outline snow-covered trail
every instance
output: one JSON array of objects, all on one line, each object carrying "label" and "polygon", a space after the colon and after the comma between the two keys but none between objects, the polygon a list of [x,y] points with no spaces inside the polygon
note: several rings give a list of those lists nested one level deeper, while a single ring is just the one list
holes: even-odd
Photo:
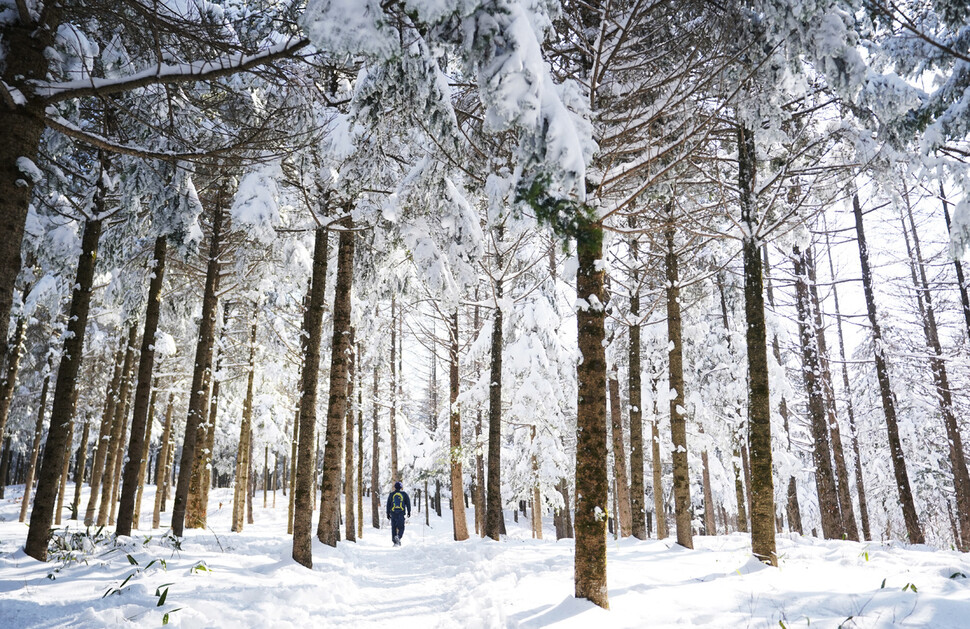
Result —
[{"label": "snow-covered trail", "polygon": [[458,617],[464,627],[501,627],[520,624],[513,616],[516,610],[510,603],[510,595],[526,580],[546,580],[546,590],[556,580],[554,575],[571,577],[572,564],[571,553],[563,553],[569,542],[540,544],[512,539],[510,544],[500,544],[472,537],[468,542],[457,544],[452,540],[449,522],[443,518],[435,528],[427,528],[422,522],[409,526],[400,548],[392,547],[389,531],[369,529],[355,545],[340,545],[336,551],[320,548],[323,562],[314,569],[329,572],[339,568],[334,563],[339,560],[345,567],[344,572],[353,584],[345,601],[348,607],[337,614],[328,614],[328,620],[340,625],[359,627],[386,627],[390,621],[401,626],[430,627],[455,627]]},{"label": "snow-covered trail", "polygon": [[[507,513],[509,536],[500,543],[473,537],[462,543],[453,542],[449,514],[424,526],[424,514],[415,512],[401,548],[392,547],[389,529],[373,530],[366,507],[363,538],[331,548],[314,541],[312,571],[291,560],[291,540],[286,534],[286,500],[281,496],[265,508],[257,495],[254,523],[240,533],[230,533],[230,490],[213,490],[209,510],[210,528],[187,531],[178,549],[162,530],[142,531],[115,544],[110,538],[71,561],[36,562],[22,554],[26,526],[18,523],[19,488],[10,488],[0,504],[0,628],[49,628],[160,627],[166,613],[171,627],[372,628],[492,628],[687,627],[901,627],[970,628],[970,557],[959,553],[893,543],[854,543],[779,536],[780,569],[768,569],[750,560],[749,538],[741,534],[695,538],[696,550],[681,549],[669,540],[610,540],[608,551],[610,612],[573,597],[573,548],[571,540],[532,540],[526,520],[516,524]],[[150,522],[150,513],[143,511],[142,522]],[[151,505],[150,486],[144,504]]]}]

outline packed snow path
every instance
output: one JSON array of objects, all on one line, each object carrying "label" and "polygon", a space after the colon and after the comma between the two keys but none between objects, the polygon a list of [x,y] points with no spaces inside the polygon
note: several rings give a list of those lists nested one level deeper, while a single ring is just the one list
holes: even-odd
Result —
[{"label": "packed snow path", "polygon": [[[364,536],[357,544],[341,542],[335,550],[314,541],[312,572],[292,562],[290,539],[285,535],[286,501],[279,495],[276,508],[264,508],[257,495],[254,523],[239,534],[230,533],[230,490],[212,491],[209,529],[188,531],[177,551],[162,530],[141,531],[116,546],[109,538],[71,562],[37,563],[21,551],[27,527],[17,522],[20,488],[12,487],[0,504],[0,625],[3,629],[48,628],[160,627],[167,612],[171,627],[273,627],[303,629],[314,627],[486,627],[710,627],[930,627],[946,629],[970,626],[970,559],[961,553],[894,544],[838,542],[780,536],[781,569],[766,568],[751,562],[747,536],[696,537],[697,550],[687,551],[666,540],[609,540],[609,612],[573,597],[572,541],[532,540],[526,519],[517,525],[507,512],[508,538],[499,543],[473,538],[460,544],[452,541],[450,513],[424,527],[424,514],[414,513],[401,548],[392,548],[389,529],[371,529],[369,506],[365,506]],[[168,590],[162,606],[157,606],[164,588]],[[150,522],[150,512],[144,511],[141,522]],[[151,505],[150,486],[143,504]]]}]

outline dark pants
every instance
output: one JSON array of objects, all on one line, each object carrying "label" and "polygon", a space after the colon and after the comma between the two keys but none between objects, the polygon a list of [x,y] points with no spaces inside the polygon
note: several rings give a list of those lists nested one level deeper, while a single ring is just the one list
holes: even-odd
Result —
[{"label": "dark pants", "polygon": [[403,536],[405,527],[405,515],[402,513],[393,513],[391,516],[391,525],[392,539],[400,540]]}]

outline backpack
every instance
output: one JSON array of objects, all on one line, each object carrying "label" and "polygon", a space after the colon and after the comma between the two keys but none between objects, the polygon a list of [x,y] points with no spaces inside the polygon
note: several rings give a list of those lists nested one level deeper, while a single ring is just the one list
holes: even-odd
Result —
[{"label": "backpack", "polygon": [[395,492],[392,496],[392,503],[391,512],[398,512],[396,511],[404,512],[403,499],[403,494],[400,492]]}]

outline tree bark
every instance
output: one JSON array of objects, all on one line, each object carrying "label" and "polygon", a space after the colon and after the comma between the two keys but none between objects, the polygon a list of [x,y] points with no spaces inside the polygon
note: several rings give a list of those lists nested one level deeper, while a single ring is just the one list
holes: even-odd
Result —
[{"label": "tree bark", "polygon": [[380,500],[381,496],[379,474],[380,450],[379,409],[378,401],[379,387],[379,380],[378,361],[375,360],[373,368],[372,409],[372,434],[371,491],[372,525],[376,530],[381,528]]},{"label": "tree bark", "polygon": [[213,214],[212,232],[208,251],[206,276],[198,338],[194,362],[193,378],[190,392],[181,457],[172,514],[172,528],[175,536],[182,537],[186,524],[192,527],[198,522],[186,522],[190,488],[197,448],[205,445],[197,443],[199,427],[206,413],[206,384],[211,373],[217,309],[221,265],[219,259],[224,233],[224,215],[225,191],[223,182],[218,193]]},{"label": "tree bark", "polygon": [[825,415],[825,401],[822,386],[822,373],[816,329],[812,324],[811,305],[807,280],[807,265],[805,253],[795,245],[793,254],[799,334],[803,363],[802,376],[807,395],[813,442],[813,458],[823,537],[827,539],[841,539],[845,533],[831,460],[828,426]]},{"label": "tree bark", "polygon": [[[21,522],[25,521],[31,496],[38,457],[40,449],[40,445],[43,434],[43,428],[51,375],[48,371],[44,379],[33,439],[31,452],[31,456],[26,479],[19,520]],[[4,479],[0,478],[0,484]]]},{"label": "tree bark", "polygon": [[[249,464],[248,460],[252,435],[252,415],[254,396],[254,386],[256,362],[257,319],[254,311],[250,332],[250,347],[248,368],[246,396],[244,402],[240,427],[240,435],[237,450],[237,459],[235,471],[232,523],[231,528],[232,532],[242,532],[244,527],[245,509],[247,496]],[[291,486],[291,497],[293,491]]]},{"label": "tree bark", "polygon": [[841,431],[836,412],[835,395],[820,302],[818,295],[814,253],[810,250],[805,252],[814,325],[818,351],[821,367],[821,380],[826,404],[827,422],[830,433],[835,470],[836,485],[844,539],[859,541],[859,535],[855,517],[841,437]]},{"label": "tree bark", "polygon": [[4,498],[4,492],[9,475],[9,469],[12,456],[11,448],[12,448],[12,436],[7,436],[3,443],[3,453],[0,457],[0,498]]},{"label": "tree bark", "polygon": [[[122,466],[125,454],[124,447],[128,434],[128,420],[130,407],[131,395],[130,390],[125,399],[122,415],[122,430],[111,478],[111,495],[110,499],[106,504],[110,504],[108,524],[112,526],[116,524],[116,512],[119,496]],[[133,379],[134,374],[130,373],[128,377],[129,382]]]},{"label": "tree bark", "polygon": [[[207,524],[207,502],[209,479],[209,473],[220,383],[217,377],[220,368],[222,356],[215,338],[222,339],[228,323],[229,312],[227,304],[223,309],[222,325],[218,332],[213,332],[214,336],[208,360],[209,367],[203,377],[202,398],[201,402],[202,410],[196,433],[195,455],[193,459],[186,506],[185,524],[190,528],[204,528]],[[266,481],[264,477],[264,509],[266,506],[265,489]]]},{"label": "tree bark", "polygon": [[[19,90],[26,98],[25,104],[16,106],[0,105],[0,179],[0,290],[0,318],[4,336],[11,311],[17,278],[21,269],[23,235],[34,183],[20,168],[19,159],[37,160],[41,135],[44,130],[44,103],[33,96],[28,86],[31,81],[46,80],[49,66],[48,49],[53,46],[61,9],[54,3],[46,3],[40,13],[40,22],[26,21],[26,15],[2,27],[2,37],[6,49],[12,53],[5,55],[1,79],[6,85]],[[7,345],[0,342],[0,366],[7,361]]]},{"label": "tree bark", "polygon": [[657,523],[657,533],[658,539],[665,539],[669,534],[664,506],[662,476],[662,463],[660,446],[659,411],[657,400],[659,382],[656,376],[652,381],[653,403],[653,418],[651,422],[651,460],[654,503],[654,507]]},{"label": "tree bark", "polygon": [[[47,441],[38,478],[38,485],[30,520],[30,526],[25,546],[25,553],[40,561],[46,561],[55,500],[65,449],[70,447],[71,435],[69,431],[77,399],[77,377],[82,356],[98,247],[103,225],[99,219],[92,219],[85,223],[82,239],[82,250],[79,260],[62,356],[56,379],[50,425]],[[103,205],[103,191],[99,185],[98,203]],[[9,303],[6,312],[0,311],[4,322],[9,314]],[[0,193],[0,198],[7,196]]]},{"label": "tree bark", "polygon": [[908,190],[904,187],[904,197],[912,238],[911,248],[904,221],[903,228],[919,312],[926,342],[930,352],[929,360],[935,386],[937,399],[947,436],[949,455],[954,485],[957,519],[960,534],[957,538],[957,547],[964,552],[970,550],[970,481],[962,441],[962,436],[954,409],[948,374],[940,341],[933,302],[922,254],[917,230],[908,196]]},{"label": "tree bark", "polygon": [[311,534],[316,460],[314,448],[316,439],[315,435],[323,312],[325,298],[328,255],[328,231],[321,227],[316,230],[312,271],[308,303],[304,316],[303,331],[305,341],[299,419],[298,461],[295,482],[293,486],[294,505],[292,558],[304,566],[312,569]]},{"label": "tree bark", "polygon": [[741,126],[739,130],[739,183],[741,207],[741,221],[745,234],[742,240],[746,328],[749,384],[749,444],[751,451],[751,525],[752,551],[757,559],[774,566],[778,565],[775,541],[774,500],[771,445],[770,400],[764,303],[763,277],[759,242],[757,236],[757,202],[755,190],[756,157],[754,132]]},{"label": "tree bark", "polygon": [[619,524],[620,535],[625,538],[632,534],[632,522],[631,501],[626,462],[621,409],[619,395],[619,383],[615,371],[609,377],[608,384],[612,437],[612,446],[614,457],[614,465],[616,489],[617,512]]},{"label": "tree bark", "polygon": [[532,465],[532,527],[533,537],[537,539],[542,539],[542,512],[541,491],[539,473],[539,460],[534,444],[536,433],[536,428],[533,424],[531,427],[531,436],[530,445],[532,449],[531,461]]},{"label": "tree bark", "polygon": [[[702,460],[702,487],[704,503],[704,535],[716,535],[716,528],[714,508],[710,476],[708,450],[706,444],[702,448],[701,458]],[[699,434],[704,435],[703,426],[698,426]]]},{"label": "tree bark", "polygon": [[669,373],[669,388],[671,392],[669,411],[673,449],[672,453],[674,502],[677,533],[677,543],[686,548],[693,548],[691,524],[691,505],[686,436],[685,398],[683,370],[683,350],[678,261],[675,246],[675,234],[672,222],[665,230],[666,247],[665,262]]},{"label": "tree bark", "polygon": [[[788,482],[786,512],[789,529],[801,535],[803,531],[795,477],[791,475]],[[767,246],[762,246],[762,252],[763,266],[765,282],[765,290],[770,308],[775,310],[775,304],[772,285],[768,252]],[[791,437],[789,412],[786,398],[782,396],[779,403],[779,412],[782,418],[789,452],[794,458]],[[774,334],[772,338],[772,351],[778,365],[784,367],[782,360],[778,335]],[[843,354],[842,359],[843,369],[845,369],[845,359]],[[851,399],[850,402],[850,419],[851,417]]]},{"label": "tree bark", "polygon": [[[966,333],[970,339],[970,297],[968,297],[967,282],[964,275],[963,266],[958,256],[953,256],[952,260],[953,262],[956,274],[958,291],[961,298],[962,310],[966,326]],[[942,179],[939,184],[940,188],[940,196],[946,225],[949,234],[951,231],[951,221],[948,207],[949,203],[945,194]]]},{"label": "tree bark", "polygon": [[95,520],[104,472],[107,454],[113,444],[111,440],[114,412],[117,401],[117,395],[120,387],[127,337],[123,336],[120,346],[115,355],[113,375],[109,382],[105,396],[105,401],[98,441],[93,462],[90,483],[90,493],[84,520],[85,526],[92,526]]},{"label": "tree bark", "polygon": [[352,347],[351,328],[352,293],[355,238],[352,223],[348,219],[339,235],[336,282],[333,313],[333,338],[331,349],[330,388],[326,434],[323,457],[323,479],[321,493],[320,517],[317,532],[318,540],[334,548],[339,538],[340,491],[341,485],[341,466],[343,458],[345,418],[348,405],[347,393],[350,364],[349,355]]},{"label": "tree bark", "polygon": [[354,435],[355,423],[353,402],[357,363],[354,327],[349,327],[348,365],[346,414],[344,471],[345,519],[345,537],[347,541],[356,541],[355,492],[355,480],[356,472],[355,468]]},{"label": "tree bark", "polygon": [[152,430],[154,419],[158,384],[156,377],[152,390],[149,402],[149,411],[146,424],[145,436],[142,450],[141,459],[137,480],[137,487],[132,520],[132,527],[136,529],[140,528],[140,517],[144,487],[146,483],[146,476],[150,455],[150,446]]},{"label": "tree bark", "polygon": [[68,478],[72,451],[74,428],[74,422],[73,418],[69,422],[69,431],[68,429],[69,438],[68,445],[63,455],[62,469],[57,497],[57,504],[55,512],[55,525],[59,526],[61,523]]},{"label": "tree bark", "polygon": [[740,532],[748,532],[747,502],[745,495],[744,481],[742,476],[741,463],[742,458],[739,443],[741,438],[736,435],[735,438],[736,442],[732,455],[732,461],[735,483],[735,493],[737,508],[737,530]]},{"label": "tree bark", "polygon": [[502,282],[499,278],[495,283],[495,293],[496,305],[493,315],[491,345],[489,391],[489,434],[488,439],[485,535],[494,540],[499,540],[504,523],[503,505],[501,492],[502,386],[503,316],[499,301],[502,297]]},{"label": "tree bark", "polygon": [[609,609],[606,566],[606,544],[609,478],[607,466],[608,452],[606,407],[605,309],[604,272],[602,264],[603,246],[603,225],[589,223],[582,226],[577,237],[578,268],[577,273],[577,298],[582,305],[577,311],[578,346],[581,356],[577,369],[578,392],[577,415],[575,532],[576,536],[574,567],[575,597],[587,599],[603,608]]},{"label": "tree bark", "polygon": [[172,430],[174,406],[174,393],[170,393],[167,404],[159,458],[160,464],[155,478],[156,492],[152,524],[153,529],[160,527],[160,513],[164,510],[171,472],[169,464],[169,460],[173,458],[173,441]]},{"label": "tree bark", "polygon": [[915,507],[899,433],[895,399],[885,358],[881,329],[877,315],[867,243],[864,230],[861,206],[857,194],[853,194],[853,205],[867,313],[871,327],[877,376],[886,423],[890,453],[896,485],[910,543],[919,544],[926,543]]},{"label": "tree bark", "polygon": [[[476,532],[483,538],[485,537],[486,493],[485,459],[482,452],[481,443],[483,424],[483,417],[481,408],[476,412],[475,435],[475,490],[474,494],[475,512],[475,524]],[[473,309],[473,327],[477,336],[481,329],[479,298],[479,291],[476,287],[475,294],[475,305]],[[476,362],[476,373],[480,376],[481,365]]]},{"label": "tree bark", "polygon": [[[628,387],[630,426],[630,484],[632,528],[632,535],[641,541],[648,538],[645,524],[644,487],[644,449],[642,415],[641,372],[641,349],[639,317],[640,313],[639,274],[635,271],[631,279],[630,318],[633,323],[629,326]],[[636,238],[631,240],[631,253],[635,266],[638,262]]]},{"label": "tree bark", "polygon": [[464,495],[462,466],[461,416],[458,399],[460,392],[459,349],[459,315],[457,307],[451,316],[449,363],[450,409],[450,487],[454,502],[452,514],[453,518],[453,535],[455,541],[464,541],[469,537],[465,512],[464,501],[460,498]]},{"label": "tree bark", "polygon": [[[7,368],[0,386],[0,436],[4,435],[10,408],[17,381],[22,353],[27,320],[22,316],[18,318],[12,342],[7,345],[8,359]],[[6,334],[6,324],[0,327]]]},{"label": "tree bark", "polygon": [[[221,381],[215,377],[221,371],[222,355],[220,351],[212,378],[212,385],[206,422],[205,445],[200,473],[202,480],[199,485],[200,501],[203,516],[207,521],[207,510],[209,493],[212,486],[212,478],[215,435],[218,415],[218,404],[221,388]],[[223,336],[228,323],[228,309],[224,313]]]},{"label": "tree bark", "polygon": [[362,395],[363,387],[363,353],[362,348],[358,342],[356,352],[358,358],[357,375],[357,475],[356,483],[357,517],[357,538],[361,538],[363,534],[363,494],[364,490],[363,477],[364,458],[363,399]]},{"label": "tree bark", "polygon": [[87,450],[90,433],[90,418],[85,421],[79,448],[77,451],[75,470],[75,491],[71,509],[71,519],[76,520],[79,518],[79,512],[81,493],[84,477],[84,473],[87,461]]},{"label": "tree bark", "polygon": [[100,505],[96,522],[98,526],[106,526],[116,491],[114,486],[115,472],[118,457],[123,456],[122,447],[127,420],[127,403],[132,375],[132,367],[134,347],[137,331],[137,326],[133,324],[129,327],[120,384],[114,406],[114,417],[112,423],[111,439],[107,445],[107,453],[102,481]]},{"label": "tree bark", "polygon": [[391,485],[400,479],[398,464],[397,431],[396,419],[397,393],[397,380],[398,376],[396,355],[397,349],[397,310],[396,297],[392,295],[391,308],[391,335],[390,378],[391,402],[389,412],[390,442],[391,474],[389,481]]},{"label": "tree bark", "polygon": [[63,506],[65,498],[67,482],[72,451],[74,428],[74,422],[73,418],[69,420],[68,440],[67,447],[63,454],[62,468],[57,498],[57,504],[55,514],[55,525],[60,526],[63,513]]},{"label": "tree bark", "polygon": [[150,430],[148,422],[154,365],[155,347],[155,339],[160,316],[160,306],[167,248],[167,238],[159,235],[155,241],[152,261],[150,265],[150,282],[136,386],[130,437],[128,446],[129,458],[125,465],[117,523],[117,534],[122,535],[130,535],[135,514],[135,500],[138,484],[138,476],[142,466],[146,432]]}]

